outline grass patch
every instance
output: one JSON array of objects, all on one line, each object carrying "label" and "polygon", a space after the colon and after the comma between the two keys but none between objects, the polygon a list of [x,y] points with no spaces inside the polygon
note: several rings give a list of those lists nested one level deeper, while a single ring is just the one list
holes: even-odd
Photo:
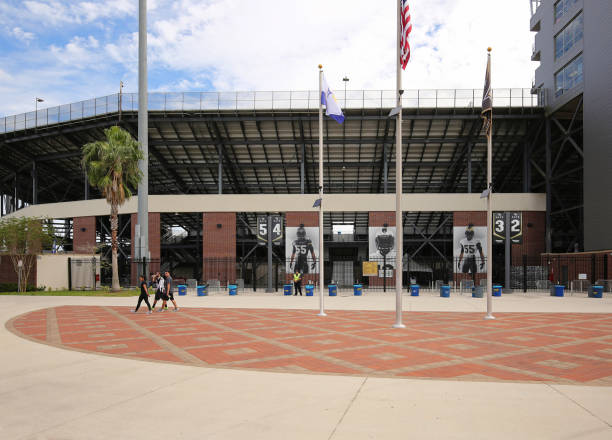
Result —
[{"label": "grass patch", "polygon": [[138,296],[140,292],[139,289],[132,289],[122,290],[118,292],[112,292],[108,289],[101,289],[94,291],[70,291],[66,290],[50,291],[35,291],[22,293],[14,292],[0,292],[0,295],[32,296],[78,296],[101,297],[125,297]]}]

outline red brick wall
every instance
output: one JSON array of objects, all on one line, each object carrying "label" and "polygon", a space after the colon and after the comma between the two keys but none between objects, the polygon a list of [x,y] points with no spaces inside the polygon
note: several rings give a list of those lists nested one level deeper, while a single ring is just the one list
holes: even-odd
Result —
[{"label": "red brick wall", "polygon": [[220,281],[222,285],[236,282],[236,213],[227,213],[209,212],[203,214],[203,281],[207,281],[212,279],[216,279]]},{"label": "red brick wall", "polygon": [[[610,255],[611,251],[601,251],[597,252],[581,252],[577,253],[545,254],[541,254],[541,266],[549,266],[549,276],[552,269],[554,282],[573,281],[578,279],[579,274],[586,274],[587,280],[594,284],[597,280],[608,279],[612,279],[612,258]],[[567,280],[563,279],[563,267],[567,267]]]},{"label": "red brick wall", "polygon": [[[285,219],[286,227],[298,227],[301,223],[306,227],[319,227],[319,211],[297,211],[295,212],[286,212]],[[302,280],[302,286],[312,283],[318,286],[319,274],[304,274]],[[292,283],[293,281],[292,274],[287,273],[285,283]],[[291,255],[286,255],[286,258],[289,259]],[[316,256],[321,260],[320,255]],[[321,262],[319,260],[319,268]]]},{"label": "red brick wall", "polygon": [[300,212],[288,212],[285,214],[286,218],[286,227],[298,227],[301,223],[306,227],[319,227],[319,212],[317,211],[312,212],[310,211]]},{"label": "red brick wall", "polygon": [[[18,283],[18,277],[17,273],[14,268],[12,261],[9,255],[2,255],[0,258],[0,283]],[[28,285],[37,286],[37,261],[35,257],[33,264],[29,277],[28,281]]]},{"label": "red brick wall", "polygon": [[394,211],[383,211],[381,212],[369,212],[369,220],[368,224],[373,227],[382,226],[386,224],[389,226],[396,226],[396,216]]},{"label": "red brick wall", "polygon": [[523,244],[512,244],[512,256],[514,265],[522,265],[522,256],[527,255],[530,260],[540,256],[545,250],[545,212],[526,211],[522,213]]},{"label": "red brick wall", "polygon": [[88,254],[92,254],[95,252],[96,244],[96,216],[88,216],[86,217],[75,217],[73,220],[73,249],[74,253]]},{"label": "red brick wall", "polygon": [[[477,226],[487,226],[487,215],[486,211],[455,211],[453,214],[453,227],[465,227],[470,224]],[[486,273],[477,273],[474,278],[471,274],[456,273],[456,266],[457,262],[453,259],[454,270],[453,268],[454,276],[454,280],[457,284],[462,280],[474,280],[476,285],[480,285],[481,279],[486,279]],[[486,253],[486,249],[482,250]]]},{"label": "red brick wall", "polygon": [[475,226],[487,226],[487,218],[486,211],[455,211],[453,214],[453,226],[466,226],[471,223]]},{"label": "red brick wall", "polygon": [[[380,211],[378,212],[369,212],[369,216],[368,225],[374,227],[380,227],[386,224],[390,227],[396,227],[396,215],[395,211]],[[374,276],[368,277],[369,286],[384,286],[384,280],[382,277]],[[394,288],[396,274],[394,269],[393,271],[392,277],[386,279],[386,286],[390,288]],[[379,269],[382,269],[382,264],[379,264]],[[393,265],[396,262],[392,261]]]},{"label": "red brick wall", "polygon": [[[148,213],[149,243],[149,249],[150,257],[153,262],[149,266],[149,272],[156,272],[160,270],[160,261],[161,253],[160,242],[161,238],[160,219],[160,213]],[[138,218],[137,214],[131,214],[131,256],[134,257],[135,253],[135,228]],[[137,283],[136,277],[137,273],[136,268],[132,266],[132,275],[131,279],[133,284],[136,285]]]}]

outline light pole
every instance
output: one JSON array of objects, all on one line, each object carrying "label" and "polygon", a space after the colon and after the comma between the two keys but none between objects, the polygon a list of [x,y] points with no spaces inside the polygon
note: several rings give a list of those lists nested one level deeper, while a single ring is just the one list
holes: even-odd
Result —
[{"label": "light pole", "polygon": [[35,100],[35,129],[37,129],[37,106],[39,102],[44,102],[44,99],[42,98],[36,97]]},{"label": "light pole", "polygon": [[346,103],[347,95],[346,97],[347,89],[347,84],[349,80],[349,79],[346,75],[343,79],[344,85],[344,105],[345,109],[347,105]]}]

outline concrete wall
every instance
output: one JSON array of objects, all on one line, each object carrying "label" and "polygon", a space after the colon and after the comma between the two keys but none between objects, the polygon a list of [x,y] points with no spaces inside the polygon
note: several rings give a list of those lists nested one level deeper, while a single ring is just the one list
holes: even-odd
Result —
[{"label": "concrete wall", "polygon": [[612,180],[610,176],[612,168],[612,95],[612,0],[587,0],[585,6],[585,26],[584,41],[585,45],[584,62],[584,78],[585,82],[583,119],[584,123],[584,240],[585,250],[612,249],[612,230],[611,226],[612,212]]},{"label": "concrete wall", "polygon": [[[243,194],[221,195],[180,195],[149,195],[149,211],[163,213],[188,212],[319,212],[312,206],[317,196],[316,194],[259,194],[255,195]],[[477,211],[486,211],[486,199],[480,199],[480,194],[452,193],[433,194],[429,193],[413,193],[402,195],[402,210],[415,212],[420,211],[428,212],[435,211],[449,212],[462,210]],[[57,218],[55,219],[86,216],[108,216],[110,211],[105,199],[34,205],[22,209],[7,216],[27,216]],[[330,194],[324,196],[324,210],[330,212],[350,212],[395,211],[395,194],[367,194]],[[497,193],[493,199],[493,211],[546,211],[545,193]],[[133,197],[118,210],[120,214],[137,213],[137,198]]]},{"label": "concrete wall", "polygon": [[[90,259],[95,256],[91,254],[43,254],[37,256],[37,269],[36,273],[37,287],[45,287],[45,289],[60,290],[64,290],[68,289],[68,258],[77,259]],[[99,254],[96,258],[99,264]]]}]

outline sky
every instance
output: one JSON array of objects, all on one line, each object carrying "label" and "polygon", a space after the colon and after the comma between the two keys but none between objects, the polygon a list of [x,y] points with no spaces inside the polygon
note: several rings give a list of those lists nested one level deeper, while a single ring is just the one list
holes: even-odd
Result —
[{"label": "sky", "polygon": [[[344,88],[343,77],[349,77],[348,90],[395,90],[396,0],[148,0],[148,91],[257,91],[314,90],[318,88],[317,65],[322,63],[330,88]],[[39,109],[117,93],[120,81],[124,82],[124,92],[138,92],[138,0],[1,0],[0,9],[0,116],[33,111],[36,96],[44,99]],[[411,59],[402,77],[403,89],[481,89],[483,85],[487,45],[492,47],[492,83],[494,88],[530,88],[536,65],[530,58],[534,35],[529,32],[529,0],[410,0],[413,27],[411,38]]]}]

